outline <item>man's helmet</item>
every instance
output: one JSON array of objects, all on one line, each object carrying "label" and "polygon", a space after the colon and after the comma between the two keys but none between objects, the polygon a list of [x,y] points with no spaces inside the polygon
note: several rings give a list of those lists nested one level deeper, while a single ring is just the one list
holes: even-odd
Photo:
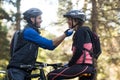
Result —
[{"label": "man's helmet", "polygon": [[80,10],[72,10],[68,12],[64,15],[63,16],[68,18],[69,17],[74,19],[78,19],[84,21],[86,20],[86,18],[85,13]]},{"label": "man's helmet", "polygon": [[42,11],[36,8],[30,8],[30,9],[26,11],[23,13],[24,17],[24,19],[28,21],[28,19],[29,21],[31,17],[36,17],[42,14]]}]

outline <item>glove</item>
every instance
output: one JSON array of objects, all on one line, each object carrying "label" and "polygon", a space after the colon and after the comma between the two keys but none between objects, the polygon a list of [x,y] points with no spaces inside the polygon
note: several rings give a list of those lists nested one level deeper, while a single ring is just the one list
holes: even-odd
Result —
[{"label": "glove", "polygon": [[64,32],[67,37],[72,35],[73,31],[73,29],[68,29]]},{"label": "glove", "polygon": [[68,67],[68,63],[66,63],[62,66],[64,67]]}]

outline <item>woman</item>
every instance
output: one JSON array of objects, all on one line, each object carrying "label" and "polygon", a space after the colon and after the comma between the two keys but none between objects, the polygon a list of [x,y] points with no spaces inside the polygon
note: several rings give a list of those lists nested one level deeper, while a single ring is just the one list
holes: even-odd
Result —
[{"label": "woman", "polygon": [[81,75],[85,73],[89,73],[93,74],[94,72],[93,62],[92,57],[91,57],[89,52],[86,50],[92,50],[92,45],[90,37],[87,31],[90,30],[88,27],[83,26],[84,22],[85,22],[86,18],[85,14],[82,11],[78,10],[72,10],[68,12],[63,16],[67,18],[67,22],[70,29],[71,28],[75,30],[75,32],[73,38],[72,50],[73,54],[71,59],[68,63],[68,66],[66,67],[60,68],[62,69],[55,70],[49,73],[48,76],[48,80],[53,80],[68,79],[74,78]]}]

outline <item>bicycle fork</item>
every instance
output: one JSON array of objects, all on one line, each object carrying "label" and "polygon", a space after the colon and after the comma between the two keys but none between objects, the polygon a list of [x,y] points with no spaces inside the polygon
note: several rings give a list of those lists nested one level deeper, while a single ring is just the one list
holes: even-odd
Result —
[{"label": "bicycle fork", "polygon": [[47,80],[45,76],[44,70],[42,69],[40,69],[40,76],[39,80]]}]

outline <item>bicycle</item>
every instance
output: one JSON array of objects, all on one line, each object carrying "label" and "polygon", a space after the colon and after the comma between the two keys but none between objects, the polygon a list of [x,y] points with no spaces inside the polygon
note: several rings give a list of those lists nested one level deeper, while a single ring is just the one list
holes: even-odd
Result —
[{"label": "bicycle", "polygon": [[[50,66],[54,68],[55,69],[57,69],[61,67],[65,67],[62,65],[62,63],[49,64],[45,63],[38,62],[37,61],[35,65],[21,65],[20,67],[24,69],[26,69],[26,68],[30,70],[34,70],[38,69],[39,71],[39,73],[37,74],[31,74],[27,76],[27,80],[34,78],[38,78],[38,80],[47,80],[45,73],[44,68]],[[92,74],[90,73],[85,73],[79,76],[79,80],[93,80],[91,78]],[[64,80],[66,80],[65,78]],[[63,80],[63,79],[62,78],[62,80]],[[67,80],[68,80],[68,79],[67,78]]]},{"label": "bicycle", "polygon": [[62,63],[48,64],[46,63],[36,62],[35,65],[21,65],[20,68],[31,70],[33,71],[34,70],[38,69],[39,70],[39,74],[31,74],[26,77],[26,80],[28,80],[34,78],[38,78],[38,80],[47,80],[45,73],[44,68],[50,66],[54,68],[55,69],[59,69],[57,68],[62,67]]}]

